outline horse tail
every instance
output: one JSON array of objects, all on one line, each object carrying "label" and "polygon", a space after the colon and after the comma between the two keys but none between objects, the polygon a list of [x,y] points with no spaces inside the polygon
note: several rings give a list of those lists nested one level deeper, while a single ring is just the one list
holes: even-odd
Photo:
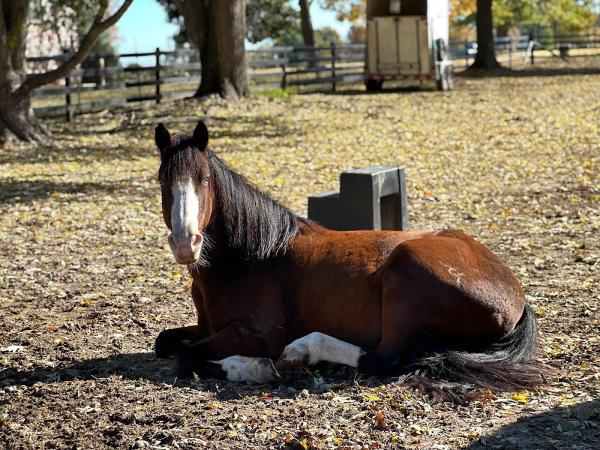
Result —
[{"label": "horse tail", "polygon": [[493,390],[515,390],[528,388],[544,384],[549,370],[535,359],[538,347],[538,331],[536,318],[530,306],[526,304],[521,318],[513,330],[480,352],[458,351],[452,350],[426,355],[411,363],[410,369],[421,369],[433,378],[465,383]]}]

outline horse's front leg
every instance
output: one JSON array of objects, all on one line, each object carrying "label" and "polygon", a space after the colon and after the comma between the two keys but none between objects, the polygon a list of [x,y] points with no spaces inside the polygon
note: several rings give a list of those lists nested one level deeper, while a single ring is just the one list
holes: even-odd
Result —
[{"label": "horse's front leg", "polygon": [[208,333],[205,330],[205,328],[198,325],[190,326],[163,330],[157,337],[155,341],[155,353],[158,358],[167,358],[176,354],[181,349],[182,345],[189,344],[206,338]]},{"label": "horse's front leg", "polygon": [[201,376],[213,376],[227,379],[231,381],[267,382],[272,381],[280,377],[271,359],[264,356],[268,355],[268,344],[264,337],[255,333],[243,323],[233,323],[216,334],[196,342],[183,345],[177,353],[178,369],[178,377],[190,377],[194,372]]}]

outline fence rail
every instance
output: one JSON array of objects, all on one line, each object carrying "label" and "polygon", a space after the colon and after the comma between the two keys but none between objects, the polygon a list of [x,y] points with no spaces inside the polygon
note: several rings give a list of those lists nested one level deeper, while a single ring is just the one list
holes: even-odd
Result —
[{"label": "fence rail", "polygon": [[[193,94],[200,80],[201,67],[197,51],[189,49],[164,51],[157,48],[154,52],[130,53],[115,55],[90,55],[78,69],[74,70],[60,83],[33,91],[34,107],[36,114],[43,116],[63,115],[71,121],[74,114],[124,105],[131,102],[152,101],[159,103],[165,99],[186,97]],[[333,44],[328,46],[314,47],[275,47],[247,51],[246,56],[250,83],[254,86],[313,89],[325,87],[334,91],[343,83],[362,83],[364,79],[365,44],[339,45]],[[515,39],[501,38],[496,39],[496,52],[500,62],[512,68],[534,63],[540,59],[558,57],[567,58],[600,55],[600,34],[558,36],[554,39],[542,39],[532,40],[527,34]],[[450,54],[457,68],[468,66],[475,56],[476,46],[471,42],[451,42]],[[30,73],[47,70],[63,62],[69,53],[58,55],[27,58]]]}]

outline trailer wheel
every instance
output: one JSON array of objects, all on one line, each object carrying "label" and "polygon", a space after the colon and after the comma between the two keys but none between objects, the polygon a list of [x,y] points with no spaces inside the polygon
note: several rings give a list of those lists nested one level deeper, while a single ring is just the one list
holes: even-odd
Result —
[{"label": "trailer wheel", "polygon": [[372,79],[368,79],[365,84],[366,86],[366,90],[369,92],[377,92],[382,90],[383,81],[381,80]]}]

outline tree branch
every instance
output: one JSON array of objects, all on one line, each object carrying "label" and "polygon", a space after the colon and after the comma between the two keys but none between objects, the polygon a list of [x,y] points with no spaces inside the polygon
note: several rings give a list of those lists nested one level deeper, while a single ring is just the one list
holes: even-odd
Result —
[{"label": "tree branch", "polygon": [[134,0],[125,0],[119,9],[111,16],[104,20],[102,19],[107,7],[107,3],[100,7],[99,11],[93,24],[81,43],[79,49],[58,67],[56,69],[43,73],[33,75],[27,78],[13,94],[17,98],[22,98],[28,95],[33,90],[41,86],[65,77],[79,64],[84,60],[93,47],[95,42],[100,34],[115,24],[122,16]]}]

